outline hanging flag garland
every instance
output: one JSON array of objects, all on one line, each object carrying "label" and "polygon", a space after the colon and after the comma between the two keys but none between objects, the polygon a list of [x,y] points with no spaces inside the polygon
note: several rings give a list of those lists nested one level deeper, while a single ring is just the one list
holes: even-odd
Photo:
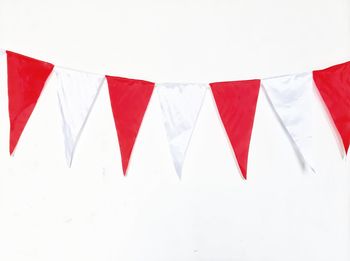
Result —
[{"label": "hanging flag garland", "polygon": [[14,151],[22,133],[34,109],[46,82],[55,65],[35,59],[19,54],[10,51],[6,51],[7,57],[8,83],[9,112],[10,124],[10,153],[11,155]]},{"label": "hanging flag garland", "polygon": [[273,109],[291,139],[292,143],[305,165],[315,172],[312,154],[312,109],[314,84],[316,86],[328,109],[341,138],[346,153],[350,143],[350,62],[311,72],[264,79],[213,83],[207,84],[183,83],[155,83],[144,81],[77,71],[56,66],[52,64],[9,51],[0,50],[0,54],[7,56],[8,95],[10,126],[10,154],[12,155],[23,131],[34,109],[49,76],[54,71],[58,80],[57,93],[62,122],[67,163],[71,165],[77,143],[106,77],[111,105],[120,148],[123,172],[126,175],[133,148],[151,97],[155,87],[159,99],[163,121],[171,155],[177,175],[181,177],[186,154],[205,96],[207,89],[211,89],[219,114],[234,152],[242,177],[246,180],[250,142],[260,85],[265,91]]},{"label": "hanging flag garland", "polygon": [[126,176],[129,161],[135,141],[147,107],[154,88],[154,83],[140,80],[136,80],[118,77],[106,76],[109,92],[111,105],[118,137],[122,161],[123,172]]},{"label": "hanging flag garland", "polygon": [[260,80],[247,80],[245,81],[219,82],[210,84],[213,95],[223,124],[235,154],[242,175],[245,180],[247,177],[247,167],[249,147],[255,114],[256,106],[260,85]]}]

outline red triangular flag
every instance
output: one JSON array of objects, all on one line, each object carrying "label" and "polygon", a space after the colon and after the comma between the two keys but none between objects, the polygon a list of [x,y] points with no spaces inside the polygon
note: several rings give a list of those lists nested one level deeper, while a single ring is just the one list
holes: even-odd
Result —
[{"label": "red triangular flag", "polygon": [[29,118],[34,109],[43,88],[47,79],[54,67],[54,65],[49,63],[38,60],[12,52],[6,51],[7,55],[8,85],[9,110],[10,124],[10,154],[12,154],[15,148]]},{"label": "red triangular flag", "polygon": [[350,61],[342,64],[336,65],[322,70],[318,70],[313,72],[313,77],[316,85],[330,113],[336,127],[341,137],[344,148],[347,154],[350,141]]},{"label": "red triangular flag", "polygon": [[243,177],[245,180],[247,177],[247,163],[250,141],[254,119],[258,95],[260,87],[260,80],[247,80],[245,81],[219,82],[210,84],[213,95],[222,121],[225,128],[236,157],[239,166]]},{"label": "red triangular flag", "polygon": [[106,76],[108,84],[110,99],[120,148],[124,175],[126,175],[126,173],[130,157],[143,117],[145,112],[154,88],[154,83],[145,81],[110,76]]}]

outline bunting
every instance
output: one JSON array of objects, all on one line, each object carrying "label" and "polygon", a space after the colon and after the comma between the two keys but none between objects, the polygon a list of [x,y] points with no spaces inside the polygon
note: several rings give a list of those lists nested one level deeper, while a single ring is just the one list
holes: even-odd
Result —
[{"label": "bunting", "polygon": [[9,51],[0,50],[0,54],[7,62],[7,83],[10,130],[9,151],[13,154],[28,121],[35,108],[47,80],[54,70],[56,76],[58,104],[60,110],[67,163],[71,165],[76,146],[106,77],[111,107],[120,148],[123,173],[126,175],[134,146],[155,87],[159,100],[162,119],[170,152],[176,173],[181,178],[186,155],[207,90],[210,88],[221,120],[233,150],[238,166],[243,178],[247,178],[249,150],[257,102],[261,85],[277,117],[285,130],[304,166],[315,172],[312,143],[313,139],[313,106],[315,85],[329,112],[343,145],[345,156],[350,144],[350,62],[336,65],[322,70],[263,79],[211,83],[207,84],[191,83],[156,83],[113,76],[108,76],[73,70],[55,66],[52,64]]},{"label": "bunting", "polygon": [[342,64],[336,65],[322,70],[318,70],[313,72],[313,77],[316,85],[327,107],[335,125],[341,138],[345,154],[347,153],[349,147],[350,139],[350,61]]},{"label": "bunting", "polygon": [[309,166],[314,173],[314,163],[312,155],[312,127],[313,117],[312,113],[313,95],[313,84],[312,73],[303,73],[298,74],[271,78],[262,80],[262,85],[265,90],[274,110],[278,116],[283,126],[289,135],[297,152],[305,166]]},{"label": "bunting", "polygon": [[249,147],[255,114],[256,106],[260,85],[260,80],[248,80],[244,81],[220,82],[210,84],[211,89],[217,106],[218,111],[236,157],[241,173],[245,180],[247,177],[247,167]]},{"label": "bunting", "polygon": [[118,137],[122,161],[123,173],[126,174],[131,153],[143,118],[154,88],[154,83],[140,80],[136,80],[118,77],[106,76],[108,84],[111,105]]},{"label": "bunting", "polygon": [[156,88],[158,92],[162,112],[163,120],[171,153],[173,160],[176,172],[179,178],[181,178],[183,164],[185,159],[187,149],[202,105],[208,85],[206,84],[162,83],[164,84],[156,84]]},{"label": "bunting", "polygon": [[102,75],[95,74],[71,70],[59,67],[55,67],[55,73],[59,82],[57,90],[59,104],[61,115],[64,138],[66,159],[69,166],[71,166],[74,153],[77,143],[100,89],[104,80],[104,76]]},{"label": "bunting", "polygon": [[13,154],[17,144],[24,129],[35,107],[46,82],[54,67],[53,64],[45,62],[19,54],[10,51],[6,51],[7,57],[8,83],[8,99],[9,107],[10,129],[10,154]]}]

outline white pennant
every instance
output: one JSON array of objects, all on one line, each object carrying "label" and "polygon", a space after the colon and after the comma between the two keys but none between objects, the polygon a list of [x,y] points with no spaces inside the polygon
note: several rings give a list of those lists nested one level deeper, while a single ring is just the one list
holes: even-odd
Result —
[{"label": "white pennant", "polygon": [[59,67],[55,67],[55,72],[59,81],[58,88],[58,97],[61,114],[64,137],[66,158],[69,166],[71,166],[72,161],[76,145],[92,108],[104,79],[103,75],[94,74],[83,72],[66,69]]},{"label": "white pennant", "polygon": [[312,73],[302,73],[300,74],[277,77],[262,80],[261,83],[274,109],[283,125],[289,134],[303,162],[304,166],[309,166],[314,173],[314,164],[312,154],[312,124],[313,120],[312,113],[313,91],[313,80]]},{"label": "white pennant", "polygon": [[190,84],[168,83],[156,84],[156,89],[158,92],[164,123],[171,153],[177,174],[180,177],[187,149],[204,99],[206,91],[209,87],[207,84]]}]

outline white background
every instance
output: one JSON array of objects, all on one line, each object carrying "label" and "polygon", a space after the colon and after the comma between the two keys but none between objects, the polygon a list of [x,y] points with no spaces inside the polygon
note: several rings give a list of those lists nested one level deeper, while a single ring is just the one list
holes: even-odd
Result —
[{"label": "white background", "polygon": [[[314,151],[317,175],[304,171],[289,140],[270,107],[263,92],[259,96],[249,155],[248,181],[241,178],[211,96],[208,92],[185,162],[182,180],[178,179],[171,161],[160,116],[158,97],[152,97],[134,149],[127,177],[123,177],[119,149],[106,84],[102,89],[79,143],[71,170],[66,166],[56,93],[56,78],[51,77],[21,138],[14,157],[8,155],[8,119],[5,63],[2,59],[0,68],[0,261],[120,260],[161,261],[167,260],[264,261],[296,260],[303,261],[344,261],[350,259],[350,167],[348,161],[341,158],[336,135],[319,100],[315,97],[315,144]],[[162,82],[206,82],[267,77],[322,68],[350,59],[350,0],[279,0],[145,1],[70,0],[50,1],[0,0],[0,46],[4,48],[75,69]]]}]

